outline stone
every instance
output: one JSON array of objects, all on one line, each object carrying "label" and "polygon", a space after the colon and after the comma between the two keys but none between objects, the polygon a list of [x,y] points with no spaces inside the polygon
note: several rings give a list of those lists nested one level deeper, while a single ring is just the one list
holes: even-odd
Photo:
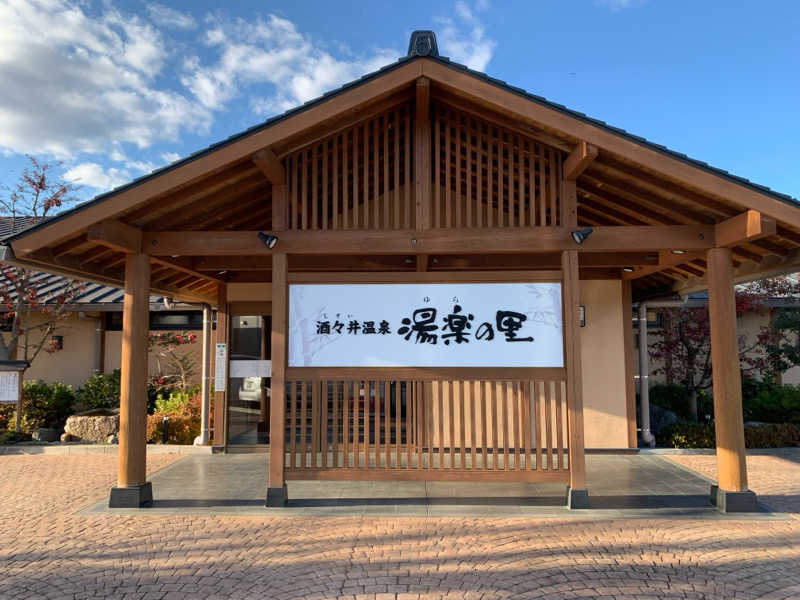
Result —
[{"label": "stone", "polygon": [[107,443],[109,436],[117,434],[119,427],[119,409],[95,409],[73,415],[68,418],[65,425],[65,434],[70,435],[70,441],[77,441],[97,443]]},{"label": "stone", "polygon": [[106,441],[109,444],[118,444],[118,435],[116,434],[111,434],[113,435],[109,435]]},{"label": "stone", "polygon": [[34,440],[44,442],[54,442],[59,440],[60,434],[60,430],[53,428],[38,428],[33,432],[32,437]]}]

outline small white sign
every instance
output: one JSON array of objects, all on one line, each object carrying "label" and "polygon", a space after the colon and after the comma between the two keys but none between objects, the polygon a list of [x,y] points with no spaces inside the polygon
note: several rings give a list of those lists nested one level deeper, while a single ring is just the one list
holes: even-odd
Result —
[{"label": "small white sign", "polygon": [[230,378],[258,377],[265,378],[271,376],[271,360],[230,360]]},{"label": "small white sign", "polygon": [[222,392],[226,391],[227,349],[227,343],[217,343],[215,353],[215,373],[214,388],[215,392]]},{"label": "small white sign", "polygon": [[0,372],[0,403],[16,403],[19,399],[19,379],[20,373],[17,371],[8,371],[4,372]]}]

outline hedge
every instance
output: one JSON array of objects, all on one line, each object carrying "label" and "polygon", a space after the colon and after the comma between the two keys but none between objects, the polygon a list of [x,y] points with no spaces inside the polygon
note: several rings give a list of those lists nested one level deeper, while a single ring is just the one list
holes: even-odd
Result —
[{"label": "hedge", "polygon": [[[681,421],[663,429],[658,436],[658,441],[660,446],[676,448],[714,448],[716,444],[714,425],[710,424]],[[775,448],[795,446],[800,446],[800,426],[793,424],[770,423],[758,425],[745,425],[744,429],[745,439],[746,448]]]}]

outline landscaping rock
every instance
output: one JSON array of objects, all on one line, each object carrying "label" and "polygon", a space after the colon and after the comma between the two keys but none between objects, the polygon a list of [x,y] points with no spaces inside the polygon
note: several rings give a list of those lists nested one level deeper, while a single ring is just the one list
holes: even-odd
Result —
[{"label": "landscaping rock", "polygon": [[106,441],[109,444],[117,444],[118,442],[118,438],[117,434],[111,434],[113,435],[109,435]]},{"label": "landscaping rock", "polygon": [[119,427],[119,409],[95,409],[70,416],[66,421],[65,434],[69,436],[68,441],[78,441],[98,443],[107,443],[109,436],[117,434]]},{"label": "landscaping rock", "polygon": [[35,441],[50,442],[54,442],[59,440],[60,430],[52,428],[38,428],[33,432],[32,437]]}]

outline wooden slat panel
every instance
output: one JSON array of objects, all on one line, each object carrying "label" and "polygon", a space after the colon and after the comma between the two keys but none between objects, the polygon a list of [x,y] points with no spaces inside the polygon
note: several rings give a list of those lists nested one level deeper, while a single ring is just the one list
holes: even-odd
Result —
[{"label": "wooden slat panel", "polygon": [[455,207],[455,227],[458,228],[464,227],[463,217],[462,186],[462,130],[460,117],[456,115],[454,123],[454,129],[453,133],[455,148],[455,167],[454,171],[455,181],[455,193],[454,197]]},{"label": "wooden slat panel", "polygon": [[524,442],[524,460],[526,469],[532,469],[531,429],[531,397],[533,382],[525,380],[522,384],[522,399]]},{"label": "wooden slat panel", "polygon": [[543,382],[539,381],[534,381],[534,394],[533,399],[534,415],[534,440],[536,456],[536,470],[542,470],[542,454],[541,441],[542,437],[541,424],[541,406],[540,397],[543,392]]},{"label": "wooden slat panel", "polygon": [[553,467],[552,452],[553,447],[552,442],[552,422],[551,409],[552,403],[551,382],[545,382],[544,391],[544,400],[543,404],[544,412],[545,440],[544,457],[545,455],[546,461],[547,469],[552,471]]},{"label": "wooden slat panel", "polygon": [[473,381],[467,381],[465,384],[466,388],[469,392],[469,405],[470,427],[471,466],[472,470],[477,468],[477,456],[476,449],[477,445],[476,432],[477,427],[476,416],[476,403],[479,396],[479,387],[476,394],[476,386],[479,386],[479,382]]},{"label": "wooden slat panel", "polygon": [[[438,437],[439,457],[439,468],[444,469],[444,450],[445,446],[444,439],[444,425],[445,421],[444,414],[444,409],[445,405],[444,400],[444,390],[446,382],[440,381],[435,384],[437,389],[438,403],[438,411],[439,433]],[[431,467],[434,465],[431,462]]]},{"label": "wooden slat panel", "polygon": [[554,385],[555,399],[556,423],[557,462],[558,469],[564,468],[563,455],[563,409],[561,383],[556,381]]}]

